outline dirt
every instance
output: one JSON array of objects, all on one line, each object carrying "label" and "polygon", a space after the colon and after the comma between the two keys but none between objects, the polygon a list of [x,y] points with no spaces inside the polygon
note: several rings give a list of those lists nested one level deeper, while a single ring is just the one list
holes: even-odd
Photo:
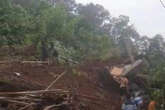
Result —
[{"label": "dirt", "polygon": [[[74,105],[74,109],[77,110],[120,110],[121,103],[120,98],[120,91],[119,86],[108,74],[105,68],[105,66],[112,66],[118,64],[119,62],[111,60],[111,62],[108,61],[106,62],[93,61],[89,62],[89,61],[77,67],[72,68],[59,65],[55,64],[50,65],[48,64],[23,64],[19,62],[16,62],[4,64],[0,64],[0,91],[17,91],[32,90],[36,90],[45,89],[51,82],[55,80],[55,78],[63,72],[66,71],[66,74],[60,79],[58,81],[51,89],[62,89],[71,91],[75,94]],[[16,73],[20,73],[20,76],[17,76]]]}]

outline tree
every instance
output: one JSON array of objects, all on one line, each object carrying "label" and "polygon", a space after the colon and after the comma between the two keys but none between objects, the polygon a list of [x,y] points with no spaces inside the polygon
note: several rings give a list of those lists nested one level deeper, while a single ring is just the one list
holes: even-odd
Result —
[{"label": "tree", "polygon": [[[74,30],[75,27],[74,26],[77,21],[77,19],[78,18],[69,16],[69,14],[64,6],[60,4],[56,5],[56,7],[54,7],[46,2],[42,1],[38,6],[32,10],[30,10],[33,21],[32,24],[33,24],[32,27],[33,27],[31,31],[32,33],[30,38],[29,36],[30,41],[34,44],[39,48],[39,52],[42,60],[45,60],[55,52],[58,53],[57,50],[61,50],[59,51],[63,50],[61,49],[57,49],[59,45],[60,48],[72,48],[73,44]],[[63,49],[65,51],[67,49]],[[59,42],[61,43],[56,43]]]},{"label": "tree", "polygon": [[103,8],[102,6],[97,4],[95,5],[91,3],[89,4],[85,6],[86,5],[81,5],[81,3],[78,7],[78,13],[81,17],[82,15],[82,23],[83,21],[87,23],[91,29],[92,30],[95,32],[98,32],[98,35],[100,31],[101,32],[103,26],[107,24],[108,23],[110,19],[110,15],[108,11]]},{"label": "tree", "polygon": [[6,45],[10,46],[18,44],[22,44],[24,41],[25,36],[26,38],[26,34],[28,30],[28,23],[29,23],[28,21],[29,17],[27,12],[19,5],[16,5],[12,4],[10,0],[1,0],[0,3],[0,15],[1,13],[0,20],[0,32],[1,40],[3,40],[3,44],[8,44]]},{"label": "tree", "polygon": [[110,35],[111,35],[116,46],[120,49],[121,53],[121,56],[129,56],[133,61],[133,56],[136,56],[137,52],[134,44],[137,44],[135,43],[138,38],[139,40],[139,35],[137,31],[135,30],[134,26],[129,24],[129,17],[121,15],[120,14],[119,18],[114,18],[111,20],[112,26],[110,31]]},{"label": "tree", "polygon": [[76,5],[75,0],[46,0],[44,1],[49,1],[47,2],[54,6],[59,5],[63,5],[66,9],[67,11],[71,12],[75,11]]},{"label": "tree", "polygon": [[149,81],[149,82],[151,86],[148,88],[155,88],[155,89],[150,91],[151,96],[158,102],[158,105],[164,102],[162,102],[163,91],[165,91],[165,84],[164,86],[165,80],[165,67],[164,69],[165,64],[164,59],[165,61],[165,53],[164,55],[165,49],[165,44],[163,36],[158,34],[159,35],[155,35],[153,38],[141,37],[138,42],[140,52],[145,59],[146,59],[148,63],[145,73],[148,73]]}]

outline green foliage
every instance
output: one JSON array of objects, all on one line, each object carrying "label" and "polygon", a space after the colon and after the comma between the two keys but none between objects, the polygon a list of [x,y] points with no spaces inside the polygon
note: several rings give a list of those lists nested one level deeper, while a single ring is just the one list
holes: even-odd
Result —
[{"label": "green foliage", "polygon": [[51,45],[48,45],[49,50],[51,47],[51,50],[49,52],[49,57],[53,57],[53,53],[55,49],[58,53],[59,54],[58,59],[60,63],[66,63],[64,62],[68,59],[69,60],[76,60],[74,61],[78,60],[74,58],[76,58],[76,51],[71,47],[65,47],[65,46],[60,43],[62,42],[56,41],[50,43],[53,43],[53,47],[52,49]]},{"label": "green foliage", "polygon": [[28,22],[29,18],[29,17],[26,10],[19,5],[17,5],[11,4],[9,0],[1,0],[0,3],[1,1],[0,5],[1,3],[0,10],[0,27],[1,45],[10,45],[21,44],[23,43],[26,36],[27,31],[28,27],[28,25],[27,25],[29,21]]},{"label": "green foliage", "polygon": [[139,45],[139,51],[147,61],[148,63],[148,68],[146,69],[149,77],[149,82],[151,86],[150,88],[155,88],[153,89],[155,90],[151,89],[151,97],[154,98],[160,105],[162,102],[162,100],[165,96],[165,94],[163,94],[165,90],[165,72],[165,56],[164,52],[165,48],[165,42],[163,36],[159,35],[157,35],[152,38],[142,37],[143,38],[138,40],[141,40],[136,43]]},{"label": "green foliage", "polygon": [[[105,24],[106,24],[110,17],[109,13],[102,6],[90,4],[86,6],[80,5],[80,6],[70,3],[75,3],[73,0],[61,2],[56,1],[50,2],[43,1],[43,0],[39,1],[29,0],[31,1],[21,0],[13,0],[13,2],[10,0],[2,0],[0,4],[2,5],[0,9],[0,15],[1,13],[0,22],[0,37],[1,35],[0,42],[1,46],[6,45],[11,46],[18,45],[34,45],[37,47],[40,59],[45,61],[49,57],[53,57],[53,53],[57,52],[59,58],[62,57],[73,60],[80,61],[87,58],[94,59],[104,59],[109,57],[108,54],[112,46],[112,41],[108,33],[103,33],[103,29]],[[54,6],[54,2],[56,3]]]}]

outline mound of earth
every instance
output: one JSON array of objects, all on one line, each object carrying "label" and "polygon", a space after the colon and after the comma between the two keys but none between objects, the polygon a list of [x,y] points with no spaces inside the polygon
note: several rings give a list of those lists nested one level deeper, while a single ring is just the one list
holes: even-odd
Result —
[{"label": "mound of earth", "polygon": [[[64,90],[71,91],[74,96],[73,102],[71,106],[73,107],[69,108],[64,108],[67,110],[120,110],[121,106],[119,85],[112,79],[108,73],[105,68],[105,66],[111,66],[117,63],[119,63],[114,61],[110,62],[100,62],[96,61],[90,62],[88,60],[88,62],[73,68],[65,66],[58,65],[56,64],[28,63],[14,62],[4,63],[0,63],[0,92],[5,91],[7,92],[16,91],[43,90],[49,86],[61,73],[66,72],[50,89],[52,90],[55,89],[60,89]],[[11,110],[15,110],[12,107]]]}]

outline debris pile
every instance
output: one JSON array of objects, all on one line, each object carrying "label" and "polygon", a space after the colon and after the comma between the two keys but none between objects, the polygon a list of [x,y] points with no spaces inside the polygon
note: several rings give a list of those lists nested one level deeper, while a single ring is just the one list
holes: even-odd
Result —
[{"label": "debris pile", "polygon": [[104,67],[113,65],[113,63],[92,62],[88,62],[88,63],[75,68],[70,68],[59,65],[54,64],[50,64],[46,62],[31,62],[6,62],[0,63],[0,85],[4,85],[0,87],[0,106],[5,110],[120,110],[121,106],[120,86],[117,82],[113,80],[113,77],[110,77],[109,72]]},{"label": "debris pile", "polygon": [[8,110],[52,110],[54,107],[54,109],[63,110],[70,110],[71,108],[70,104],[71,104],[72,101],[70,100],[72,99],[70,95],[69,91],[59,90],[61,89],[56,89],[54,90],[42,90],[32,91],[14,92],[0,92],[0,99],[1,109]]}]

